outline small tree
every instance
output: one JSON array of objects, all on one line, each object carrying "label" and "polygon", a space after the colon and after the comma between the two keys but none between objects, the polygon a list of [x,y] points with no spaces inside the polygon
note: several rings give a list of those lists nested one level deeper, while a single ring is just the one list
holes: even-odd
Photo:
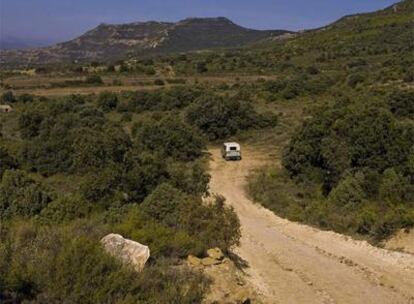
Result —
[{"label": "small tree", "polygon": [[6,91],[6,92],[2,94],[0,100],[2,101],[0,102],[7,103],[13,103],[17,100],[16,99],[12,91]]},{"label": "small tree", "polygon": [[102,109],[104,112],[108,112],[115,109],[117,106],[119,101],[117,95],[114,93],[106,92],[102,92],[98,97],[97,104],[98,102],[98,107]]}]

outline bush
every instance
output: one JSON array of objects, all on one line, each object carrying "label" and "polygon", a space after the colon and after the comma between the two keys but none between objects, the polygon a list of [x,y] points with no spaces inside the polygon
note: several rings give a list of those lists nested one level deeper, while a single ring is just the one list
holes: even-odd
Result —
[{"label": "bush", "polygon": [[193,160],[201,156],[202,152],[205,147],[205,143],[201,136],[192,128],[183,122],[172,116],[168,116],[158,121],[151,119],[143,122],[134,126],[137,144],[145,149],[154,153],[160,153],[165,156],[173,158],[177,160]]},{"label": "bush", "polygon": [[3,175],[3,174],[6,170],[10,170],[17,169],[19,165],[18,164],[17,160],[14,159],[8,152],[5,148],[0,146],[0,182]]},{"label": "bush", "polygon": [[259,114],[255,110],[252,105],[246,102],[242,102],[232,99],[226,99],[220,96],[208,95],[200,97],[194,105],[190,106],[186,112],[186,120],[192,125],[197,127],[207,135],[210,140],[214,140],[228,137],[235,134],[241,130],[246,130],[250,128],[254,128],[258,129],[270,126],[274,126],[277,120],[276,116],[273,115],[273,118]]},{"label": "bush", "polygon": [[198,246],[202,245],[203,251],[213,247],[218,247],[227,252],[233,246],[238,244],[240,236],[240,225],[237,216],[231,208],[224,206],[224,197],[215,197],[213,201],[209,204],[204,205],[200,199],[186,194],[167,184],[162,184],[155,189],[145,200],[141,206],[144,213],[152,218],[168,227],[181,230],[188,234],[194,240],[194,244],[201,242]]},{"label": "bush", "polygon": [[10,170],[6,170],[3,175],[0,186],[0,218],[25,217],[30,217],[40,213],[52,200],[51,196],[42,185],[29,178],[24,171],[16,170],[17,171]]},{"label": "bush", "polygon": [[99,75],[91,75],[87,77],[84,82],[87,84],[94,85],[103,85],[104,83],[102,79]]},{"label": "bush", "polygon": [[0,102],[5,103],[12,103],[16,102],[16,98],[13,93],[12,91],[5,91],[0,97]]},{"label": "bush", "polygon": [[30,94],[23,94],[18,97],[18,101],[24,103],[30,103],[34,101],[34,96]]},{"label": "bush", "polygon": [[363,75],[359,74],[352,74],[348,76],[347,83],[350,87],[355,88],[358,84],[363,82],[365,81],[365,77]]},{"label": "bush", "polygon": [[414,120],[414,92],[406,91],[395,91],[389,95],[387,99],[387,102],[390,108],[390,111],[395,114],[399,116],[413,118]]},{"label": "bush", "polygon": [[158,79],[154,80],[154,85],[160,86],[164,86],[165,84],[165,82],[161,79]]},{"label": "bush", "polygon": [[117,109],[116,108],[118,104],[118,98],[116,94],[114,93],[107,92],[103,92],[101,93],[100,93],[97,99],[97,104],[100,109],[105,112],[109,112],[115,109]]},{"label": "bush", "polygon": [[87,217],[92,211],[92,205],[80,197],[75,196],[66,196],[60,197],[47,205],[41,212],[40,216],[40,220],[43,222],[56,225],[66,222],[72,221],[76,219],[83,218]]},{"label": "bush", "polygon": [[84,236],[77,236],[69,229],[44,228],[40,229],[34,226],[25,224],[13,229],[11,245],[4,249],[4,256],[7,260],[3,267],[2,283],[0,291],[1,298],[7,302],[58,303],[64,302],[79,303],[157,303],[164,304],[176,302],[181,303],[201,303],[208,282],[199,274],[193,273],[188,268],[175,269],[167,262],[161,262],[153,266],[149,264],[139,275],[123,266],[116,260],[105,253],[98,242]]}]

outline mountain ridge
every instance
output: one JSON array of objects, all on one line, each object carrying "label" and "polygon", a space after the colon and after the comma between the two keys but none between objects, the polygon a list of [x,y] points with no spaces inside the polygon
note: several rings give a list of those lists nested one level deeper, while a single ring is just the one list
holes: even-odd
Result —
[{"label": "mountain ridge", "polygon": [[268,38],[293,32],[285,30],[258,30],[245,28],[224,17],[198,18],[192,17],[175,22],[164,22],[152,21],[121,24],[110,24],[102,23],[74,39],[47,47],[21,50],[0,51],[0,64],[7,66],[14,65],[18,66],[68,62],[102,60],[115,60],[122,59],[130,55],[137,56],[177,52],[184,52],[224,47],[240,47]]}]

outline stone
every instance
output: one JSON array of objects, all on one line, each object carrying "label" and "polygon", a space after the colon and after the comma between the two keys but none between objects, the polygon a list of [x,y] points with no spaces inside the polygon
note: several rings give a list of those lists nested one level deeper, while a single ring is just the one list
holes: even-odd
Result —
[{"label": "stone", "polygon": [[111,255],[118,259],[122,262],[131,265],[136,271],[141,272],[150,256],[150,249],[146,246],[134,241],[124,238],[118,234],[108,234],[100,240],[106,252]]},{"label": "stone", "polygon": [[190,254],[187,258],[188,263],[192,266],[201,266],[202,264],[202,260],[199,258],[195,256],[191,255]]},{"label": "stone", "polygon": [[208,250],[207,251],[207,255],[212,258],[218,260],[222,260],[224,257],[224,255],[220,248],[213,248]]},{"label": "stone", "polygon": [[217,265],[221,263],[221,261],[219,260],[214,259],[210,257],[207,257],[202,259],[201,258],[201,262],[203,266],[208,266]]}]

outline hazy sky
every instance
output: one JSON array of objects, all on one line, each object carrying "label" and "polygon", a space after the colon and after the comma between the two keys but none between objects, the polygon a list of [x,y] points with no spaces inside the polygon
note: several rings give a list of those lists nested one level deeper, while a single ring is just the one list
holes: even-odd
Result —
[{"label": "hazy sky", "polygon": [[224,16],[245,27],[261,29],[287,29],[294,30],[318,27],[329,23],[345,15],[354,13],[371,11],[383,8],[397,1],[395,0],[117,0],[0,0],[0,35],[29,39],[40,39],[56,41],[60,41],[72,38],[101,23],[120,23],[151,20],[164,21],[175,21],[188,17]]}]

